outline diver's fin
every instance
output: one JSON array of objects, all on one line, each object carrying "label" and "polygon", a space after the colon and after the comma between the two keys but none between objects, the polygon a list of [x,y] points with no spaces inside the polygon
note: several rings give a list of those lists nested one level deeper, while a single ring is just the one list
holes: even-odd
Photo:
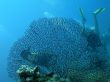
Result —
[{"label": "diver's fin", "polygon": [[105,11],[107,9],[105,8],[99,8],[93,12],[93,14],[97,14],[96,15]]},{"label": "diver's fin", "polygon": [[86,18],[84,14],[84,12],[83,8],[79,8],[81,17],[82,17],[82,25],[81,32],[83,32],[85,28]]},{"label": "diver's fin", "polygon": [[84,10],[82,8],[78,9],[80,10],[80,13],[82,18],[84,22],[86,22],[86,18],[84,14]]},{"label": "diver's fin", "polygon": [[104,12],[105,10],[105,8],[98,8],[97,10],[93,12],[94,21],[95,25],[95,32],[100,36],[99,26],[97,16],[98,14]]}]

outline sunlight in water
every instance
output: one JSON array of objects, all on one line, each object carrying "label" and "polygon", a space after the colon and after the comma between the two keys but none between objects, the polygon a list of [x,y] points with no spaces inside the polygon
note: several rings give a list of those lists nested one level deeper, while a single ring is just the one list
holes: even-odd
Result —
[{"label": "sunlight in water", "polygon": [[46,11],[42,14],[44,14],[44,17],[49,18],[51,18],[55,16],[53,14]]},{"label": "sunlight in water", "polygon": [[44,0],[45,2],[51,5],[54,5],[58,3],[58,0]]}]

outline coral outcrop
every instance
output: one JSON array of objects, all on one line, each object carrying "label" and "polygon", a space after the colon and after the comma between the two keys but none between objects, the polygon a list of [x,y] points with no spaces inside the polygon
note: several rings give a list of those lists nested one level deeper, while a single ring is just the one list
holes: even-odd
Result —
[{"label": "coral outcrop", "polygon": [[[18,76],[16,73],[16,71],[19,67],[20,66],[25,64],[31,66],[41,66],[48,69],[56,74],[61,77],[68,77],[72,79],[77,82],[81,81],[81,77],[84,77],[83,72],[85,72],[89,70],[99,69],[106,72],[107,73],[109,68],[108,64],[108,60],[109,58],[106,52],[106,50],[104,50],[104,47],[98,44],[92,44],[95,42],[87,39],[89,38],[83,34],[82,35],[81,27],[79,23],[72,19],[60,18],[42,18],[37,21],[33,21],[25,33],[23,37],[22,37],[14,43],[10,51],[10,53],[8,59],[8,70],[9,76],[17,80]],[[29,48],[29,52],[27,53],[37,53],[37,56],[33,57],[33,55],[20,55],[22,51],[28,50]],[[95,47],[95,51],[90,49],[94,47]],[[88,44],[89,42],[89,46],[88,48]],[[89,37],[91,40],[92,38]],[[28,59],[29,61],[26,60]]]},{"label": "coral outcrop", "polygon": [[57,75],[52,73],[52,72],[45,74],[40,73],[39,69],[40,70],[41,69],[37,66],[35,67],[31,67],[27,65],[22,65],[17,71],[17,73],[19,76],[21,82],[72,82],[70,80],[66,78],[62,78]]}]

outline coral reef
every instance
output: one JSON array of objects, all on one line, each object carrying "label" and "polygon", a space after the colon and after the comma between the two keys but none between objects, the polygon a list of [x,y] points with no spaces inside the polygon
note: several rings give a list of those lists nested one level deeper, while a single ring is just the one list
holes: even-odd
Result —
[{"label": "coral reef", "polygon": [[[42,18],[37,21],[33,21],[25,33],[25,35],[19,39],[19,40],[14,43],[10,51],[10,53],[8,59],[8,70],[9,76],[17,80],[18,76],[16,73],[16,71],[19,67],[20,66],[25,64],[31,66],[42,66],[53,72],[59,76],[62,77],[68,77],[73,79],[73,81],[79,82],[84,81],[80,78],[84,76],[84,73],[82,72],[87,72],[85,71],[89,70],[99,69],[107,73],[109,68],[108,61],[109,58],[103,46],[99,46],[99,44],[93,44],[94,42],[89,40],[89,45],[95,46],[95,50],[94,51],[88,48],[88,37],[81,33],[81,27],[79,23],[72,19],[60,18]],[[27,53],[37,53],[37,55],[33,57],[32,58],[33,54],[26,54],[21,56],[22,51],[28,50],[29,48],[29,52]]]},{"label": "coral reef", "polygon": [[40,73],[39,69],[40,70],[41,69],[37,66],[35,67],[31,67],[27,65],[22,65],[17,71],[18,76],[19,74],[20,80],[22,82],[70,82],[70,80],[66,78],[61,78],[57,75],[52,73],[52,72],[45,74]]}]

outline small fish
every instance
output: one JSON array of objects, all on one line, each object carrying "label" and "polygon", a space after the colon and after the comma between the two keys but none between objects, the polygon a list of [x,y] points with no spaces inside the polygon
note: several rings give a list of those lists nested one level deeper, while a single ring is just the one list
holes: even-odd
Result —
[{"label": "small fish", "polygon": [[22,51],[20,55],[23,59],[28,61],[29,62],[33,64],[37,64],[36,63],[35,59],[36,60],[35,58],[37,57],[38,53],[31,53],[30,48],[29,46],[28,49]]},{"label": "small fish", "polygon": [[31,53],[30,50],[30,48],[27,49],[22,51],[20,55],[23,59],[28,60],[29,60],[28,57]]},{"label": "small fish", "polygon": [[43,74],[49,75],[52,74],[52,71],[47,68],[48,67],[42,66],[38,66],[39,68],[40,73]]}]

